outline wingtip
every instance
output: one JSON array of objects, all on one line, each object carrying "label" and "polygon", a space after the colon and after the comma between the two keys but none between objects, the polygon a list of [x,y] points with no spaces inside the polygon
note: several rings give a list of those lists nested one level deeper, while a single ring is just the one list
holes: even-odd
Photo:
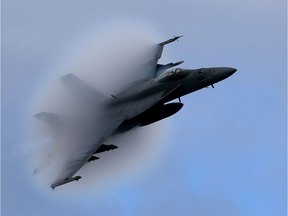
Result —
[{"label": "wingtip", "polygon": [[184,36],[185,35],[181,35],[177,36],[173,36],[178,39]]},{"label": "wingtip", "polygon": [[76,177],[62,179],[62,180],[52,183],[50,186],[53,190],[57,187],[71,182],[76,181],[77,181],[83,177],[80,176],[74,176]]},{"label": "wingtip", "polygon": [[167,40],[160,43],[158,44],[161,45],[165,45],[175,41],[184,36],[182,35],[178,36],[174,36],[173,38]]}]

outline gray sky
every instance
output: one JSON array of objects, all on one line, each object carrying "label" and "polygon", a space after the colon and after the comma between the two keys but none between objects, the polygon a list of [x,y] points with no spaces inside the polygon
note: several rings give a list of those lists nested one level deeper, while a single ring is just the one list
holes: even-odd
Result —
[{"label": "gray sky", "polygon": [[[68,1],[2,0],[2,7],[2,188],[2,215],[84,215],[188,215],[255,216],[286,215],[286,75],[287,69],[286,38],[286,1],[258,0],[252,1],[248,0],[168,1],[80,1],[72,0]],[[184,108],[177,114],[160,124],[168,125],[166,141],[162,147],[163,153],[150,170],[141,175],[129,178],[119,186],[101,193],[91,189],[92,193],[88,196],[80,191],[69,200],[49,191],[48,195],[36,187],[31,179],[31,171],[27,161],[27,147],[26,126],[31,116],[26,115],[35,94],[52,69],[60,65],[64,57],[85,39],[91,37],[90,32],[96,32],[111,24],[123,25],[123,30],[128,27],[123,24],[132,21],[139,25],[146,25],[158,34],[161,41],[179,34],[186,35],[178,42],[165,48],[162,62],[185,60],[183,67],[192,68],[215,66],[231,66],[239,69],[235,75],[211,88],[201,90],[183,98]],[[111,186],[118,183],[111,180]]]}]

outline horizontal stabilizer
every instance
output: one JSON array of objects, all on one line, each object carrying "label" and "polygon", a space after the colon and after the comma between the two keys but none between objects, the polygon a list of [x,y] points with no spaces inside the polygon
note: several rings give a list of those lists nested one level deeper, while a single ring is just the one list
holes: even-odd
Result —
[{"label": "horizontal stabilizer", "polygon": [[35,114],[34,117],[43,121],[47,122],[48,124],[55,125],[59,124],[59,115],[57,114],[46,112],[40,112],[42,113]]},{"label": "horizontal stabilizer", "polygon": [[113,150],[118,148],[118,147],[112,144],[108,145],[107,144],[103,144],[95,151],[94,155],[95,154],[107,151]]},{"label": "horizontal stabilizer", "polygon": [[99,92],[95,89],[90,86],[82,80],[77,77],[73,74],[69,74],[64,76],[61,78],[62,83],[72,92],[78,97],[81,99],[85,98],[91,101],[95,101],[97,102],[105,100],[106,98],[103,94]]},{"label": "horizontal stabilizer", "polygon": [[76,177],[68,178],[64,179],[55,183],[51,184],[51,187],[54,191],[55,187],[56,187],[60,186],[64,184],[71,183],[69,182],[77,181],[83,177],[80,176],[74,176]]}]

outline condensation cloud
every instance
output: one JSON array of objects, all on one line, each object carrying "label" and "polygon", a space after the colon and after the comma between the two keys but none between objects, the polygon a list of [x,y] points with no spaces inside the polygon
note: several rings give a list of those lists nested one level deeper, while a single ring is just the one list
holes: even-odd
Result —
[{"label": "condensation cloud", "polygon": [[[71,73],[108,98],[117,93],[130,84],[141,79],[145,71],[141,70],[141,66],[149,54],[150,48],[159,41],[158,35],[149,28],[129,23],[122,25],[112,25],[87,36],[85,41],[83,34],[83,40],[74,46],[76,51],[67,53],[67,58],[59,67],[55,66],[54,70],[49,72],[46,80],[42,84],[31,107],[31,115],[44,111],[54,113],[69,119],[69,123],[81,119],[69,133],[54,128],[42,121],[33,118],[29,127],[32,135],[31,144],[32,163],[33,169],[37,167],[37,171],[42,171],[33,178],[39,179],[41,187],[50,190],[49,186],[59,171],[66,158],[81,150],[81,141],[87,142],[86,131],[93,132],[94,125],[89,123],[90,118],[102,115],[101,110],[91,106],[89,102],[85,103],[81,98],[77,98],[62,85],[59,78]],[[163,142],[164,132],[163,124],[157,123],[150,126],[135,129],[123,135],[118,135],[109,139],[106,143],[112,143],[120,147],[115,150],[99,154],[100,160],[88,163],[77,173],[83,177],[80,181],[65,185],[56,189],[57,193],[67,193],[83,191],[100,191],[124,184],[126,180],[141,176],[155,161],[161,154],[160,146]],[[102,121],[96,126],[101,128]],[[76,133],[81,129],[84,133]],[[63,139],[58,139],[59,133]]]}]

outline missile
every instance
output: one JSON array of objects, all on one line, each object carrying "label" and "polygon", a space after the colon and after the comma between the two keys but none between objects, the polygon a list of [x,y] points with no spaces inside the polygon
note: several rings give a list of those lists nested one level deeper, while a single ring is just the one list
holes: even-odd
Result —
[{"label": "missile", "polygon": [[163,46],[170,43],[175,41],[184,36],[182,35],[180,36],[175,36],[172,38],[161,43],[159,44]]}]

